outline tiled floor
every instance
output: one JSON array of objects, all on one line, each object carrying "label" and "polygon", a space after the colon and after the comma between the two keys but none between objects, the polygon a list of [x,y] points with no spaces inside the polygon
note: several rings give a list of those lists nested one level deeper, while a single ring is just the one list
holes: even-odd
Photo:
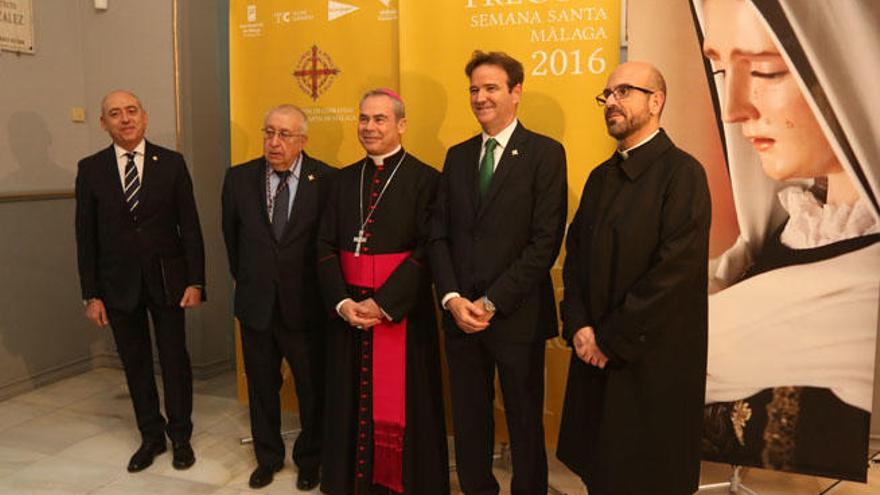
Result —
[{"label": "tiled floor", "polygon": [[[97,494],[150,494],[236,495],[259,492],[268,495],[298,493],[294,486],[295,472],[289,461],[271,485],[258,491],[248,490],[247,479],[255,464],[251,447],[240,445],[239,438],[249,435],[248,411],[235,398],[234,375],[230,373],[195,383],[193,443],[198,462],[188,471],[176,471],[170,465],[170,454],[160,456],[152,467],[142,473],[130,474],[124,469],[129,457],[139,443],[133,423],[132,412],[122,374],[119,370],[98,369],[13,398],[0,403],[0,494]],[[819,494],[832,485],[832,480],[753,470],[745,474],[746,485],[762,495],[789,494]],[[551,483],[567,495],[585,495],[584,490],[577,479],[556,461],[551,459]],[[874,464],[869,475],[869,484],[842,483],[832,492],[837,495],[880,494],[880,466]],[[730,468],[704,462],[703,483],[712,483],[729,478]],[[498,469],[499,481],[506,487],[509,478],[504,470]],[[295,426],[291,415],[285,415],[286,428]],[[723,490],[710,493],[728,493]]]}]

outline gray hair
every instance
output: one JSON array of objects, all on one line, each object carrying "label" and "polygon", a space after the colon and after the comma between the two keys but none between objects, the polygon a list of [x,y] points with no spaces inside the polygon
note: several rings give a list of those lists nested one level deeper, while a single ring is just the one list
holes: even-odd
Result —
[{"label": "gray hair", "polygon": [[264,125],[272,114],[278,113],[288,115],[296,115],[300,117],[300,132],[306,136],[308,133],[308,118],[304,111],[299,107],[293,104],[285,103],[276,106],[267,111],[264,118]]},{"label": "gray hair", "polygon": [[396,118],[398,120],[405,118],[405,107],[400,95],[392,90],[385,88],[377,88],[365,92],[361,98],[359,103],[359,107],[363,105],[364,101],[368,98],[373,97],[382,96],[390,98],[392,102],[392,108]]},{"label": "gray hair", "polygon": [[127,94],[136,100],[138,105],[142,111],[144,110],[143,105],[140,99],[137,95],[130,91],[126,90],[117,89],[109,92],[102,98],[101,103],[101,114],[104,114],[106,102],[109,97],[114,94],[119,93]]}]

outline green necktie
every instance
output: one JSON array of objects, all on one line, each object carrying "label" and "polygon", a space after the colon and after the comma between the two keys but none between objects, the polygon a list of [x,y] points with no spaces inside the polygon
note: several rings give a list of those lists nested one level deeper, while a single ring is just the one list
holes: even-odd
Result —
[{"label": "green necktie", "polygon": [[480,164],[479,174],[480,176],[480,187],[481,197],[485,197],[489,187],[494,171],[495,162],[494,157],[494,150],[498,143],[494,138],[489,138],[485,144],[485,152]]}]

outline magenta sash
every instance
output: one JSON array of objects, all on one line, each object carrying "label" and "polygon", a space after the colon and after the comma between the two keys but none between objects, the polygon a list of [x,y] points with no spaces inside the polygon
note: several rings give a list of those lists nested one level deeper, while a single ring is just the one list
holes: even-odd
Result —
[{"label": "magenta sash", "polygon": [[[405,318],[398,322],[383,321],[373,328],[372,366],[373,456],[373,483],[384,486],[398,493],[403,493],[402,464],[405,427],[406,381],[406,340],[407,322]],[[351,285],[375,289],[380,288],[399,265],[410,256],[411,252],[373,255],[360,254],[357,258],[352,252],[340,251],[340,257],[342,272],[346,282]]]}]

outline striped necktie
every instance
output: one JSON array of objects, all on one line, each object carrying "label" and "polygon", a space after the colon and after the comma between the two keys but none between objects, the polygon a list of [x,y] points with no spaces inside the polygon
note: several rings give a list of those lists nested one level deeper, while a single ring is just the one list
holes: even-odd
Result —
[{"label": "striped necktie", "polygon": [[135,153],[131,152],[125,154],[127,161],[124,173],[125,175],[124,188],[125,200],[129,210],[134,220],[137,221],[137,209],[139,205],[140,193],[140,188],[141,184],[137,169],[134,161]]}]

